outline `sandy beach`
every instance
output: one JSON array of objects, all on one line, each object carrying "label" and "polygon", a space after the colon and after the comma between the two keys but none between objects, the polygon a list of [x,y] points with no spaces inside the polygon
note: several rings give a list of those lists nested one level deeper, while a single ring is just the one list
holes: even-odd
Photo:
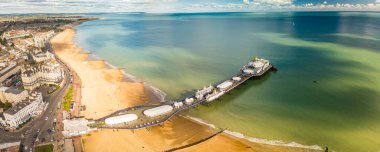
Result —
[{"label": "sandy beach", "polygon": [[[52,46],[59,58],[71,67],[79,76],[82,82],[81,90],[82,94],[82,98],[81,103],[86,106],[86,111],[80,112],[84,117],[96,119],[111,113],[119,109],[148,103],[150,98],[143,83],[126,81],[121,69],[113,69],[107,66],[105,61],[88,59],[89,55],[80,48],[76,46],[73,40],[75,33],[74,29],[66,29],[52,39]],[[102,152],[137,151],[163,151],[172,148],[188,144],[209,136],[218,131],[206,126],[189,120],[182,117],[176,116],[162,126],[158,126],[150,128],[135,131],[123,130],[98,130],[82,137],[85,151],[93,152],[97,151]],[[275,146],[263,144],[253,143],[246,140],[233,137],[223,133],[197,145],[179,151],[229,151],[289,151],[315,151],[313,150],[281,146]]]}]

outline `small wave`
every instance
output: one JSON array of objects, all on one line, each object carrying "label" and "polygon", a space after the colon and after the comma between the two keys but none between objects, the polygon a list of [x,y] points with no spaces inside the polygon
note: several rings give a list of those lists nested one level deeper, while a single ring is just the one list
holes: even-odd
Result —
[{"label": "small wave", "polygon": [[[245,139],[251,142],[257,143],[270,145],[281,146],[292,147],[309,149],[318,150],[323,150],[322,147],[321,147],[317,145],[307,146],[309,145],[303,145],[295,142],[291,142],[287,143],[281,140],[275,140],[263,139],[251,137],[249,137],[241,133],[228,130],[224,130],[225,133],[238,138]],[[208,123],[203,120],[202,119],[189,116],[184,116],[184,117],[192,120],[199,123],[207,126],[214,129],[220,129],[215,126],[215,125]]]},{"label": "small wave", "polygon": [[[128,73],[124,70],[121,70],[122,73],[125,77],[133,82],[143,82],[145,87],[146,87],[152,91],[153,91],[154,94],[159,98],[160,102],[165,102],[166,93],[159,89],[147,83],[133,75]],[[109,67],[113,69],[118,69],[118,67],[114,65],[113,65],[107,61],[105,61],[105,64]],[[101,59],[100,58],[96,56],[96,58],[97,58]]]},{"label": "small wave", "polygon": [[159,98],[160,102],[165,102],[166,94],[166,93],[159,89],[151,85],[144,82],[144,85],[152,90],[156,96],[157,95]]}]

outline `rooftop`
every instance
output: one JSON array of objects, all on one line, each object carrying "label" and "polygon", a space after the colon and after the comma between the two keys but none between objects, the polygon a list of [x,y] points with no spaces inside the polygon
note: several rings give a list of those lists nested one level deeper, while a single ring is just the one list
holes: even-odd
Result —
[{"label": "rooftop", "polygon": [[23,101],[21,102],[20,102],[16,105],[9,109],[4,112],[4,113],[8,114],[13,115],[20,111],[22,109],[29,105],[31,103],[28,101]]},{"label": "rooftop", "polygon": [[11,93],[16,95],[20,94],[25,90],[21,90],[14,87],[10,87],[8,88],[3,92],[7,93]]},{"label": "rooftop", "polygon": [[34,92],[29,96],[30,97],[26,99],[21,101],[22,102],[17,103],[16,105],[9,109],[4,112],[5,113],[12,115],[16,114],[18,112],[22,109],[29,105],[30,104],[34,101],[35,101],[36,98],[34,98],[38,95],[41,95],[41,93]]}]

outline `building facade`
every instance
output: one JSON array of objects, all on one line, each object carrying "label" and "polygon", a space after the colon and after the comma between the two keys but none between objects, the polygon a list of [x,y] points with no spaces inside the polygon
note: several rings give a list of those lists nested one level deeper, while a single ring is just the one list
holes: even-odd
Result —
[{"label": "building facade", "polygon": [[28,92],[26,90],[22,90],[12,87],[11,88],[7,87],[1,87],[0,90],[0,100],[3,102],[7,101],[8,102],[12,103],[12,105],[15,105],[23,100],[25,100],[28,96]]},{"label": "building facade", "polygon": [[60,65],[56,63],[52,63],[50,62],[45,64],[33,66],[28,66],[23,68],[22,71],[21,76],[23,84],[25,89],[32,90],[42,85],[47,84],[58,84],[62,81],[64,76],[64,72]]},{"label": "building facade", "polygon": [[33,60],[36,62],[40,62],[47,61],[53,59],[54,59],[54,55],[51,53],[47,51],[45,52],[40,52],[34,55],[33,56]]},{"label": "building facade", "polygon": [[1,83],[11,76],[19,72],[20,72],[21,67],[16,64],[18,63],[14,62],[10,62],[7,66],[1,69],[0,67],[0,83]]},{"label": "building facade", "polygon": [[35,92],[31,93],[28,99],[24,100],[13,107],[5,111],[3,114],[6,124],[11,128],[17,128],[28,120],[40,114],[41,114],[42,111],[45,105],[43,101],[42,94],[39,92]]}]

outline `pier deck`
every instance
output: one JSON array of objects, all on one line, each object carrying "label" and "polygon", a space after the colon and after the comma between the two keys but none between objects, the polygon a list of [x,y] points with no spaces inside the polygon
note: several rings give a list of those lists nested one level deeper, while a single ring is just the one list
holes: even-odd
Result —
[{"label": "pier deck", "polygon": [[[185,99],[178,101],[184,103],[181,107],[177,107],[173,106],[174,102],[167,102],[163,104],[155,105],[144,105],[122,109],[102,118],[95,120],[93,124],[89,124],[89,126],[94,128],[115,129],[127,129],[132,130],[144,128],[158,125],[163,123],[168,120],[175,115],[185,110],[196,106],[202,103],[207,102],[213,102],[206,99],[208,98],[197,99],[196,100],[195,95],[188,97],[195,99],[191,104],[185,104]],[[266,67],[262,68],[262,70],[258,72],[251,74],[245,74],[241,68],[240,72],[233,77],[240,77],[241,79],[225,89],[223,95],[231,91],[238,86],[250,79],[254,77],[259,77],[265,74],[269,70],[274,67],[270,64]],[[137,115],[138,119],[128,122],[111,125],[105,123],[105,119],[109,118],[122,115],[126,115],[127,114],[133,114]],[[171,111],[154,117],[150,117],[144,114],[144,111],[150,109],[161,106],[163,105],[169,105],[173,107]],[[212,87],[216,88],[217,84]],[[246,65],[242,68],[244,68],[248,65]]]}]

